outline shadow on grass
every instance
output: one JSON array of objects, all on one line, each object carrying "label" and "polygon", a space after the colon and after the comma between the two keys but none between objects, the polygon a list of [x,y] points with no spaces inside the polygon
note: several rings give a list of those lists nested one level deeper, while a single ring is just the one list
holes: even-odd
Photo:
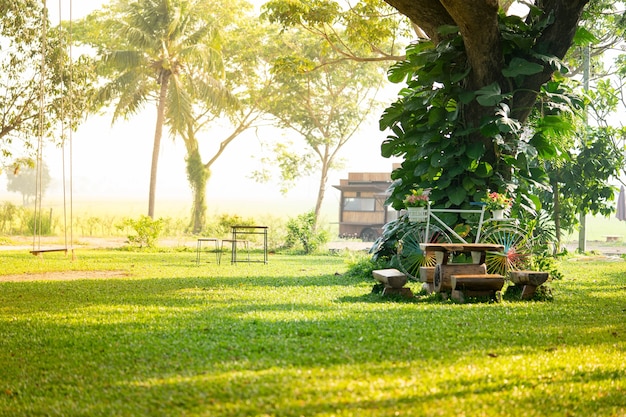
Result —
[{"label": "shadow on grass", "polygon": [[[406,414],[423,415],[452,398],[466,405],[485,403],[499,392],[513,392],[518,387],[540,387],[524,393],[524,406],[558,412],[581,398],[575,394],[563,399],[563,392],[578,383],[624,381],[624,370],[581,368],[587,358],[568,356],[568,351],[623,353],[626,277],[619,271],[604,273],[599,279],[556,282],[554,303],[520,302],[465,304],[418,299],[398,302],[371,293],[371,283],[326,272],[307,262],[286,262],[283,272],[236,266],[210,269],[213,277],[197,276],[203,269],[185,268],[166,260],[160,273],[173,276],[63,282],[5,283],[0,286],[0,361],[3,365],[0,382],[4,392],[15,392],[23,407],[35,407],[22,415],[51,414],[51,404],[60,403],[79,414],[122,415],[178,414],[201,410],[214,415],[310,415],[334,413],[376,415],[380,411],[404,410]],[[616,404],[619,387],[592,401],[605,408]],[[0,411],[15,409],[16,400],[0,396]],[[504,395],[499,410],[515,407],[516,395]],[[524,371],[535,362],[538,372]],[[560,358],[561,362],[550,365],[549,358]],[[521,361],[520,367],[510,366],[513,360]]]}]

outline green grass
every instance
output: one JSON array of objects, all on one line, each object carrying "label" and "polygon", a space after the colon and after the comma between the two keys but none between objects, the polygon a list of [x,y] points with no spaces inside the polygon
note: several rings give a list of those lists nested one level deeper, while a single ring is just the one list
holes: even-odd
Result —
[{"label": "green grass", "polygon": [[74,263],[57,254],[47,254],[43,261],[21,252],[0,253],[3,274],[67,270],[112,270],[128,272],[128,277],[66,281],[0,282],[0,416],[521,416],[626,416],[626,263],[564,263],[565,279],[552,283],[554,302],[455,303],[424,297],[411,301],[388,300],[370,292],[373,280],[345,277],[346,258],[326,256],[272,256],[268,265],[195,264],[194,252],[137,253],[120,251],[82,251]]}]

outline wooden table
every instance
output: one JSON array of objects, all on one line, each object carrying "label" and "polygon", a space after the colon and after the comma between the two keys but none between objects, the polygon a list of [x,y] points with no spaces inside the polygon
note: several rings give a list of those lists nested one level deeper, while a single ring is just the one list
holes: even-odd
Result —
[{"label": "wooden table", "polygon": [[504,246],[499,244],[479,243],[421,243],[420,248],[425,252],[434,252],[438,264],[447,264],[449,259],[449,255],[454,252],[461,253],[471,253],[474,264],[481,264],[485,263],[486,253],[490,251],[496,252],[500,252],[504,250]]},{"label": "wooden table", "polygon": [[[452,298],[463,303],[466,296],[486,296],[495,297],[497,301],[501,296],[500,291],[504,283],[504,277],[497,274],[488,274],[485,263],[487,252],[500,252],[504,250],[504,246],[499,244],[465,243],[428,243],[419,245],[424,252],[434,252],[437,263],[434,271],[433,288],[435,292],[449,293]],[[473,264],[454,263],[448,264],[451,253],[471,253]]]}]

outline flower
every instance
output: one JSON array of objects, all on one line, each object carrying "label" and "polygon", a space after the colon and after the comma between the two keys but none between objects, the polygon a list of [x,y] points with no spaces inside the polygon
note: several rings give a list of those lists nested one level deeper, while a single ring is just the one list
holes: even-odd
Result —
[{"label": "flower", "polygon": [[480,201],[486,203],[486,209],[493,211],[494,210],[502,210],[507,208],[512,205],[512,199],[508,198],[506,194],[502,194],[495,192],[490,192],[488,191],[485,198]]},{"label": "flower", "polygon": [[427,207],[429,199],[428,195],[422,188],[418,189],[411,190],[410,194],[407,194],[403,202],[407,208],[410,207]]}]

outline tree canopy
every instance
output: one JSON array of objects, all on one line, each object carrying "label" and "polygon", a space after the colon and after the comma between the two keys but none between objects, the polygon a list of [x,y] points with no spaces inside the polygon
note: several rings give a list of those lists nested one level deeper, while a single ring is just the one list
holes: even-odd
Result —
[{"label": "tree canopy", "polygon": [[224,72],[221,51],[220,31],[231,22],[233,11],[240,3],[218,3],[206,0],[143,0],[137,1],[119,0],[112,5],[87,17],[79,30],[82,41],[96,47],[99,57],[99,73],[102,77],[104,84],[96,96],[96,102],[104,106],[115,102],[113,119],[131,117],[148,102],[156,103],[157,111],[151,167],[148,212],[149,217],[154,217],[159,153],[163,126],[167,124],[173,137],[179,134],[187,135],[195,129],[197,105],[200,101],[214,111],[219,112],[221,107],[232,104],[234,100],[222,83]]},{"label": "tree canopy", "polygon": [[320,214],[330,171],[338,167],[340,153],[345,144],[355,135],[365,118],[370,114],[375,104],[375,96],[384,79],[384,69],[379,63],[367,62],[356,62],[350,59],[341,59],[342,55],[332,48],[327,48],[325,42],[301,29],[293,29],[282,34],[273,48],[276,52],[272,62],[275,81],[270,89],[271,100],[267,100],[265,109],[277,119],[279,126],[296,132],[305,144],[304,151],[292,152],[287,143],[280,143],[275,146],[276,160],[284,192],[295,184],[298,178],[315,173],[320,178],[314,214],[316,221]]},{"label": "tree canopy", "polygon": [[75,128],[87,108],[93,79],[93,68],[89,59],[83,55],[70,61],[71,35],[66,25],[51,25],[46,12],[39,1],[25,0],[6,1],[0,0],[0,33],[0,167],[15,164],[22,164],[33,158],[37,138],[41,136],[59,142],[64,141],[60,126]]},{"label": "tree canopy", "polygon": [[[407,60],[394,66],[390,73],[396,83],[406,79],[408,83],[399,100],[387,109],[381,120],[381,127],[391,129],[392,133],[383,145],[383,155],[404,157],[401,168],[394,173],[394,178],[401,181],[394,192],[396,207],[411,187],[434,187],[434,199],[457,205],[479,199],[487,189],[503,191],[512,187],[523,194],[532,185],[548,183],[542,166],[534,163],[538,156],[556,156],[560,152],[557,138],[565,132],[573,133],[572,113],[581,109],[582,102],[574,95],[561,75],[568,71],[560,62],[572,44],[586,1],[539,1],[530,6],[526,18],[505,14],[496,1],[481,1],[469,3],[458,1],[401,1],[389,0],[388,3],[406,15],[428,35],[430,39],[410,46]],[[527,124],[534,113],[532,127]]]}]

